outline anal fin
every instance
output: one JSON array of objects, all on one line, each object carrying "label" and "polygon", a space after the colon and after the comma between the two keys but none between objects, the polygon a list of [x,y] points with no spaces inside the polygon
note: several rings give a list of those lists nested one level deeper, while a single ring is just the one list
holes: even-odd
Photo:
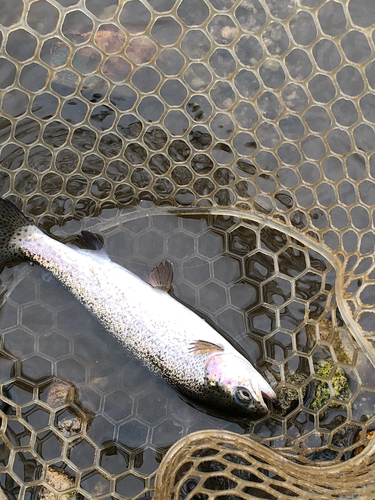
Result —
[{"label": "anal fin", "polygon": [[171,289],[173,278],[173,267],[172,263],[168,260],[161,263],[152,270],[149,275],[149,282],[151,286],[162,291],[167,292]]}]

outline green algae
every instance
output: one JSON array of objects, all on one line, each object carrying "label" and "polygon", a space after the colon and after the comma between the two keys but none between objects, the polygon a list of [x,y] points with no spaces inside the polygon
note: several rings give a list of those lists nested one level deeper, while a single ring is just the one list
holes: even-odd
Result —
[{"label": "green algae", "polygon": [[[330,378],[335,398],[344,402],[349,400],[350,394],[348,380],[343,369],[335,366],[332,360],[320,360],[318,366],[317,375],[323,378]],[[316,384],[314,397],[312,402],[310,408],[314,410],[318,410],[331,398],[331,394],[328,382],[318,380]],[[331,402],[330,407],[333,408],[338,408],[342,406],[338,403]]]}]

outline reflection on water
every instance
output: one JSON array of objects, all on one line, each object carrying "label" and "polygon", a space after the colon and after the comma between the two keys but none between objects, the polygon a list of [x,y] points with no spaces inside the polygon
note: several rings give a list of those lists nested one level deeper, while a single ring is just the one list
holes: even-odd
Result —
[{"label": "reflection on water", "polygon": [[[7,425],[3,443],[0,447],[0,463],[6,465],[11,448],[17,449],[14,470],[18,467],[19,483],[7,474],[1,484],[15,495],[26,490],[28,482],[37,480],[48,460],[47,481],[64,480],[92,494],[136,494],[152,490],[152,478],[165,450],[185,434],[201,429],[218,428],[249,434],[284,453],[299,454],[307,460],[342,460],[352,457],[354,440],[362,430],[362,445],[374,411],[372,382],[367,377],[374,369],[357,347],[341,321],[328,306],[334,291],[335,276],[331,264],[316,252],[278,230],[249,220],[220,215],[196,216],[149,215],[141,210],[138,215],[99,228],[111,258],[145,279],[154,265],[167,258],[173,261],[175,272],[172,294],[201,314],[237,342],[277,390],[281,402],[269,415],[245,422],[222,419],[191,406],[163,381],[153,375],[130,356],[86,311],[49,272],[38,266],[21,265],[4,269],[1,278],[6,295],[0,313],[2,344],[0,367],[3,385],[2,408]],[[361,380],[366,382],[367,390],[360,393]],[[322,362],[331,369],[322,372]],[[338,386],[340,379],[346,394]],[[112,166],[113,173],[122,170]]]}]

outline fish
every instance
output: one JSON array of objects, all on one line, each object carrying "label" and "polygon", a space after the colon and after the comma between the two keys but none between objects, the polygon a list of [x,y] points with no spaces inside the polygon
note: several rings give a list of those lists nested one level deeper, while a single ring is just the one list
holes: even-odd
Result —
[{"label": "fish", "polygon": [[160,376],[184,397],[221,414],[243,417],[254,415],[254,404],[264,412],[269,410],[264,398],[277,401],[276,394],[268,382],[240,352],[220,333],[201,317],[169,294],[173,278],[173,264],[169,261],[162,262],[151,271],[147,282],[111,260],[99,238],[91,232],[83,231],[67,244],[48,236],[8,200],[0,198],[0,266],[16,261],[27,260],[37,263],[50,271],[117,340],[136,358],[151,371]]}]

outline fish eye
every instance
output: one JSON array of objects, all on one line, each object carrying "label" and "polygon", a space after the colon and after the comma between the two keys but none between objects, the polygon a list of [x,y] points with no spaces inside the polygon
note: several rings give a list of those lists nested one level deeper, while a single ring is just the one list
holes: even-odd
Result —
[{"label": "fish eye", "polygon": [[240,387],[236,389],[234,395],[235,401],[239,404],[246,404],[251,400],[251,396],[250,392],[246,388]]}]

